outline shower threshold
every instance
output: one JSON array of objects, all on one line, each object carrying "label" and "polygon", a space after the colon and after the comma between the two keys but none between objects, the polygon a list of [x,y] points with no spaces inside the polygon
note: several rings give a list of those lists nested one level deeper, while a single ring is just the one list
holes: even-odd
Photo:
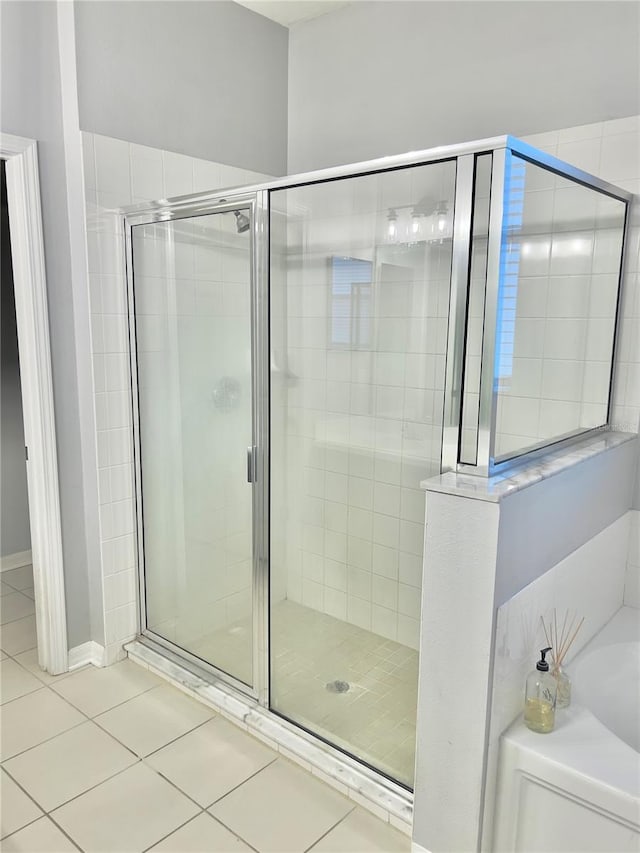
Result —
[{"label": "shower threshold", "polygon": [[158,646],[146,637],[140,637],[124,647],[131,660],[158,675],[193,697],[212,707],[223,716],[340,792],[406,834],[411,835],[413,812],[413,794],[404,788],[277,715],[222,681],[210,679],[190,668],[176,655]]}]

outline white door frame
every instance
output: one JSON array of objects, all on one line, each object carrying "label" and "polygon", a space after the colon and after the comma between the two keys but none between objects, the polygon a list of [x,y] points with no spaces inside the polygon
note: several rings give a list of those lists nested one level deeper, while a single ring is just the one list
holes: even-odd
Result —
[{"label": "white door frame", "polygon": [[39,665],[51,674],[68,671],[68,655],[57,455],[43,235],[36,141],[0,133],[0,158],[5,160],[20,369],[25,441],[28,450],[27,475]]}]

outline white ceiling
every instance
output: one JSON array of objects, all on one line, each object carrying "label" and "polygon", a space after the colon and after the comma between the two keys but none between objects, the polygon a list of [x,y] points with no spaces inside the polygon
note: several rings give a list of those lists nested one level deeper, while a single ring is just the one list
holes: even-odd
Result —
[{"label": "white ceiling", "polygon": [[348,4],[349,0],[235,0],[240,4],[284,26],[288,27],[295,23],[324,15]]}]

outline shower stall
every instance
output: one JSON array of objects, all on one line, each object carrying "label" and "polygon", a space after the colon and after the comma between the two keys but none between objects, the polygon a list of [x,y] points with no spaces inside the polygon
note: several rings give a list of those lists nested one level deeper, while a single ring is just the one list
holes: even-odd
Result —
[{"label": "shower stall", "polygon": [[346,754],[392,784],[411,790],[414,781],[424,527],[423,480],[447,470],[479,476],[495,475],[553,443],[570,442],[608,424],[618,296],[629,195],[507,136],[277,180],[267,184],[157,202],[126,213],[140,587],[140,641],[185,667],[318,738],[335,757]]}]

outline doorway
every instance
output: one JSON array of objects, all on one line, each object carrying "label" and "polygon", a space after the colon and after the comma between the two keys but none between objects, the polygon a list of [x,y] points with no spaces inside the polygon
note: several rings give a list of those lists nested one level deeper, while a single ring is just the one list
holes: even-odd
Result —
[{"label": "doorway", "polygon": [[10,234],[5,161],[0,159],[0,246],[2,250],[0,332],[1,355],[0,450],[0,498],[1,514],[0,542],[1,626],[3,651],[11,656],[28,654],[31,659],[36,642],[34,591],[23,415]]},{"label": "doorway", "polygon": [[40,199],[37,143],[33,140],[0,133],[0,155],[6,175],[6,195],[10,226],[10,246],[14,285],[15,309],[24,431],[23,451],[20,456],[26,467],[37,642],[37,666],[51,674],[66,672],[69,666],[66,620],[56,436],[53,401],[53,390],[41,204]]}]

